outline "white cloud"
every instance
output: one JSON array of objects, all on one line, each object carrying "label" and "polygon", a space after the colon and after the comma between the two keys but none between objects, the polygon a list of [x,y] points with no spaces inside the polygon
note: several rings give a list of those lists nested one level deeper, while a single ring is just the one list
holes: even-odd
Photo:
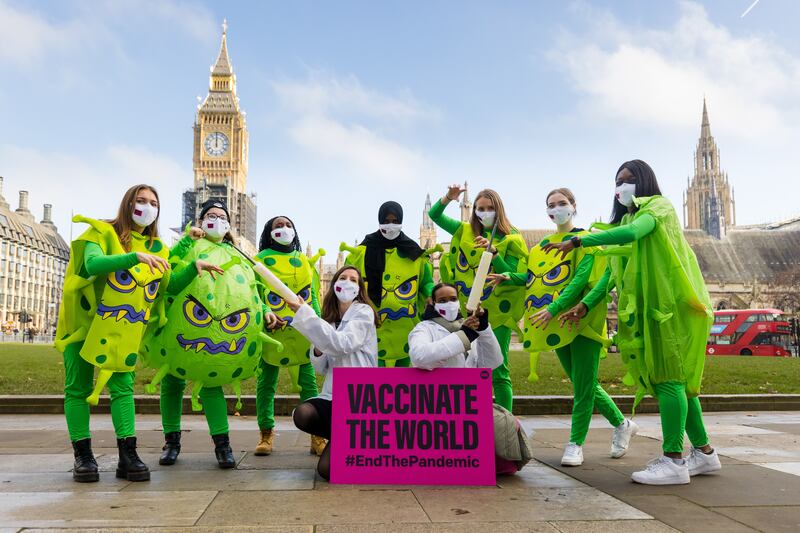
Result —
[{"label": "white cloud", "polygon": [[0,0],[0,62],[7,62],[18,66],[22,66],[39,61],[49,52],[55,50],[68,50],[80,45],[83,41],[85,33],[80,23],[75,20],[60,24],[51,23],[37,12],[18,9],[4,1]]},{"label": "white cloud", "polygon": [[313,71],[307,80],[273,82],[272,86],[283,109],[289,116],[288,132],[294,142],[313,154],[345,164],[354,176],[365,179],[380,178],[393,178],[414,181],[423,176],[429,163],[421,151],[390,137],[393,133],[415,127],[422,123],[431,123],[440,120],[439,111],[418,102],[406,91],[399,96],[390,96],[364,87],[355,76],[340,78]]},{"label": "white cloud", "polygon": [[115,216],[121,197],[127,188],[138,183],[154,184],[158,190],[162,205],[160,231],[167,236],[169,227],[178,225],[180,217],[180,195],[184,187],[191,183],[191,170],[183,167],[170,158],[141,147],[122,145],[109,146],[98,157],[84,158],[60,152],[46,152],[24,147],[5,145],[0,147],[0,161],[4,161],[4,187],[3,194],[12,208],[17,208],[18,190],[28,190],[30,194],[30,209],[39,221],[42,215],[42,204],[49,203],[53,205],[53,219],[65,239],[69,238],[69,221],[71,212],[99,218],[109,218]]},{"label": "white cloud", "polygon": [[607,13],[594,14],[589,7],[586,14],[595,21],[586,35],[565,34],[559,44],[550,53],[550,58],[566,72],[574,88],[588,97],[583,107],[587,113],[600,117],[658,127],[696,128],[700,98],[705,94],[714,110],[715,130],[751,138],[795,129],[800,111],[796,98],[800,88],[800,61],[780,46],[764,37],[734,35],[726,27],[712,23],[703,7],[691,2],[681,2],[680,17],[673,27],[662,30],[652,30],[624,24]]}]

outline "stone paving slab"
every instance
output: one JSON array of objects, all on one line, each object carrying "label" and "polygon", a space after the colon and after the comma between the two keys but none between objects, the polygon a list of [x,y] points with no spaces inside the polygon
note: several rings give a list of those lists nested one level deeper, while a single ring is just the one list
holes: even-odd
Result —
[{"label": "stone paving slab", "polygon": [[717,513],[715,509],[708,509],[679,496],[671,495],[645,495],[629,494],[627,495],[618,495],[619,498],[636,507],[653,515],[656,519],[681,532],[714,533],[755,533],[755,530],[735,520]]},{"label": "stone paving slab", "polygon": [[66,492],[0,493],[0,523],[8,526],[31,527],[54,527],[67,526],[71,527],[156,526],[191,526],[197,521],[218,493],[212,491],[197,492],[144,492],[124,495],[118,492],[98,492],[84,493]]},{"label": "stone paving slab", "polygon": [[435,524],[428,523],[424,524],[367,524],[320,525],[316,527],[315,533],[373,533],[377,531],[384,533],[463,533],[467,531],[484,531],[494,533],[561,533],[553,524],[546,522],[531,523],[527,522],[486,522],[484,523],[471,523],[466,531],[463,523]]},{"label": "stone paving slab", "polygon": [[[272,533],[313,533],[315,526],[276,526],[264,525],[262,526],[243,526],[209,527],[194,526],[186,527],[162,527],[100,528],[56,528],[34,529],[28,528],[24,529],[24,533],[163,533],[190,531],[194,533],[257,533],[261,532]],[[4,530],[0,529],[0,533],[4,533]]]},{"label": "stone paving slab", "polygon": [[205,526],[221,525],[249,525],[270,524],[274,525],[323,524],[362,524],[431,522],[410,490],[381,491],[364,491],[352,490],[342,492],[307,491],[287,492],[283,491],[263,492],[247,492],[231,491],[221,492],[208,508],[197,524]]},{"label": "stone paving slab", "polygon": [[460,489],[444,490],[420,488],[413,489],[414,494],[432,522],[499,522],[512,517],[516,521],[539,521],[568,520],[578,517],[588,520],[609,520],[648,519],[652,517],[593,488],[527,489],[502,489],[501,494],[496,494],[499,489],[491,489],[467,491]]},{"label": "stone paving slab", "polygon": [[256,456],[251,452],[246,453],[244,457],[239,463],[237,468],[242,469],[262,470],[277,469],[291,469],[295,468],[308,469],[315,469],[318,461],[318,457],[310,454],[308,450],[304,448],[302,449],[287,449],[274,451],[270,456]]},{"label": "stone paving slab", "polygon": [[[176,463],[173,465],[166,466],[157,464],[160,456],[160,452],[139,452],[139,456],[152,472],[165,470],[178,472],[183,471],[221,471],[212,450],[206,453],[190,452],[181,452]],[[98,466],[101,472],[115,472],[119,457],[117,450],[100,449],[104,452],[102,456],[97,458]],[[234,452],[237,463],[243,459],[245,452]],[[70,454],[69,465],[70,471],[73,464],[73,459]]]},{"label": "stone paving slab", "polygon": [[124,493],[144,491],[189,491],[206,490],[210,488],[219,491],[279,491],[310,490],[314,489],[315,472],[311,470],[286,470],[244,471],[231,469],[226,471],[155,471],[151,473],[151,479],[149,483],[133,483],[123,488]]},{"label": "stone paving slab", "polygon": [[800,530],[800,506],[783,507],[769,506],[755,506],[753,507],[715,507],[715,511],[748,525],[760,531],[771,533],[795,533]]},{"label": "stone paving slab", "polygon": [[113,473],[101,474],[101,480],[97,483],[77,483],[73,481],[71,472],[57,472],[35,473],[26,472],[18,473],[0,472],[0,492],[4,493],[13,492],[74,492],[78,493],[89,492],[105,492],[120,491],[132,482],[116,478]]}]

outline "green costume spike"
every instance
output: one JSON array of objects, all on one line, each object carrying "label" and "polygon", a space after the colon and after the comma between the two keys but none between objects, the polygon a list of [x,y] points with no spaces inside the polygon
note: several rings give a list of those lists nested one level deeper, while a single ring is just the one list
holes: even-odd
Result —
[{"label": "green costume spike", "polygon": [[[398,361],[408,360],[408,335],[420,320],[420,316],[424,310],[433,286],[432,268],[428,257],[433,253],[442,250],[440,245],[424,252],[420,257],[413,261],[400,255],[396,249],[386,249],[381,301],[375,302],[381,323],[378,333],[378,358],[385,366],[394,367]],[[341,242],[340,251],[350,252],[344,262],[358,269],[363,279],[366,277],[365,260],[366,247],[360,245],[353,248]]]}]

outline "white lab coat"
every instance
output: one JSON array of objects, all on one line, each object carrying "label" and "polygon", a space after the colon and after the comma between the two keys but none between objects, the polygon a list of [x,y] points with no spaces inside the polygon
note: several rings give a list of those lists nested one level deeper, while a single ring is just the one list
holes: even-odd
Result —
[{"label": "white lab coat", "polygon": [[[373,311],[368,305],[355,301],[344,315],[340,324],[336,327],[317,316],[309,305],[304,304],[297,310],[291,325],[312,343],[310,359],[316,372],[325,376],[322,390],[318,397],[332,401],[333,379],[333,367],[377,367],[377,336]],[[323,353],[317,357],[313,352],[315,347]]]},{"label": "white lab coat", "polygon": [[[499,344],[490,327],[478,332],[479,336],[474,342],[470,343],[467,337],[462,331],[450,332],[445,328],[432,320],[423,320],[409,333],[409,356],[414,367],[431,370],[437,368],[487,368],[494,369],[503,363],[503,357]],[[468,357],[463,356],[468,350]]]}]

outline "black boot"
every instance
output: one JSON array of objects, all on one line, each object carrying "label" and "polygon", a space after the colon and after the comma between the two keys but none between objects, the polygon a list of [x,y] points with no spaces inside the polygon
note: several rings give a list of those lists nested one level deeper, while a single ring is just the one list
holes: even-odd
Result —
[{"label": "black boot", "polygon": [[93,455],[91,447],[91,438],[84,439],[72,442],[75,458],[73,472],[73,480],[77,482],[95,482],[99,481],[98,465]]},{"label": "black boot", "polygon": [[215,445],[215,454],[220,468],[227,469],[233,468],[237,465],[230,444],[229,436],[226,432],[225,434],[211,435]]},{"label": "black boot", "polygon": [[162,449],[163,451],[159,459],[159,465],[174,465],[180,452],[181,448],[180,439],[181,441],[181,431],[166,433],[165,436],[165,443]]},{"label": "black boot", "polygon": [[136,451],[136,437],[128,437],[123,439],[117,439],[119,454],[119,461],[116,473],[116,477],[126,479],[129,481],[150,481],[150,472],[147,466],[141,460]]}]

